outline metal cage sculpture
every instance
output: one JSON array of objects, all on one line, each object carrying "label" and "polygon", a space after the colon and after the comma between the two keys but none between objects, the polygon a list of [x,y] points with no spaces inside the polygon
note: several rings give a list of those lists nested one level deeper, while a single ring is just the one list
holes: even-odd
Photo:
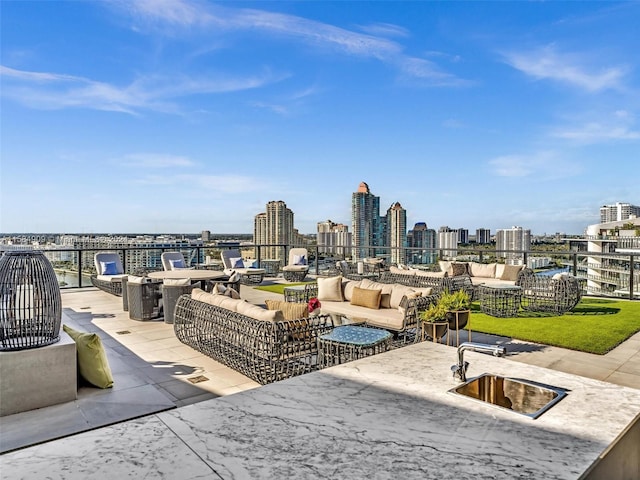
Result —
[{"label": "metal cage sculpture", "polygon": [[52,265],[42,252],[36,251],[5,252],[0,259],[0,351],[24,350],[48,345],[58,342],[60,338],[61,315],[62,311],[60,289]]}]

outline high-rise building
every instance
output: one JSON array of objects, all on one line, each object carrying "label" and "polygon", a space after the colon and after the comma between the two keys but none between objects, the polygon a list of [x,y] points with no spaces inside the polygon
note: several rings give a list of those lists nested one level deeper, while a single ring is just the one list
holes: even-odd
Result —
[{"label": "high-rise building", "polygon": [[[640,218],[627,218],[620,221],[597,224],[587,226],[585,237],[580,239],[573,237],[568,239],[571,251],[587,254],[585,261],[578,262],[576,275],[586,279],[586,286],[587,294],[602,295],[628,298],[632,289],[635,298],[640,298]],[[634,255],[633,264],[629,256],[615,256],[611,254],[623,254]]]},{"label": "high-rise building", "polygon": [[406,211],[399,202],[396,202],[387,209],[386,222],[388,235],[387,240],[387,244],[390,248],[390,262],[393,264],[402,264],[406,263],[407,228],[406,225]]},{"label": "high-rise building", "polygon": [[336,254],[346,257],[351,255],[352,234],[348,231],[348,226],[344,224],[337,224],[330,220],[317,223],[317,244],[319,253]]},{"label": "high-rise building", "polygon": [[201,234],[201,239],[205,242],[207,242],[211,240],[211,232],[208,230],[203,230]]},{"label": "high-rise building", "polygon": [[457,228],[458,240],[458,244],[468,244],[469,242],[469,233],[468,229],[459,228],[458,230]]},{"label": "high-rise building", "polygon": [[480,229],[476,229],[476,243],[479,244],[487,244],[491,243],[491,236],[490,229],[478,228]]},{"label": "high-rise building", "polygon": [[441,226],[438,231],[437,238],[437,247],[439,251],[439,255],[441,259],[453,258],[457,257],[458,234],[457,230],[451,229],[447,226]]},{"label": "high-rise building", "polygon": [[284,247],[274,245],[294,245],[299,238],[294,228],[294,214],[286,205],[284,201],[269,201],[266,206],[266,212],[257,214],[254,218],[254,244],[262,244],[273,245],[275,246],[263,248],[261,252],[262,258],[277,259],[284,260]]},{"label": "high-rise building", "polygon": [[383,231],[380,220],[379,209],[379,198],[371,193],[369,187],[365,182],[361,182],[357,191],[352,194],[352,239],[354,250],[353,254],[358,259],[376,256],[377,251],[375,246],[382,246]]},{"label": "high-rise building", "polygon": [[500,229],[496,231],[496,257],[505,259],[505,263],[511,265],[524,265],[524,252],[530,251],[531,243],[531,232],[529,229],[525,230],[522,227],[514,226],[510,229]]},{"label": "high-rise building", "polygon": [[426,222],[419,222],[415,224],[413,229],[408,232],[407,237],[407,246],[412,248],[408,251],[407,258],[407,262],[413,264],[432,264],[436,262],[437,256],[435,251],[436,245],[436,231],[428,228]]},{"label": "high-rise building", "polygon": [[618,202],[614,205],[605,205],[600,208],[600,223],[606,223],[626,220],[636,218],[640,218],[640,206],[632,205],[628,203],[622,203]]}]

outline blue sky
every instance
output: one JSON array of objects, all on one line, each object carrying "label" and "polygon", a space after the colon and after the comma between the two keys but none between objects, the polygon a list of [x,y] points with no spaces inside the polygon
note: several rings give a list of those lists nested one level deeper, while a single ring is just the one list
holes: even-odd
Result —
[{"label": "blue sky", "polygon": [[1,2],[1,181],[0,232],[105,232],[194,233],[207,229],[215,233],[252,233],[254,216],[271,200],[285,200],[301,233],[315,233],[317,222],[328,219],[349,224],[351,195],[363,180],[380,199],[381,211],[399,201],[407,211],[408,226],[424,221],[431,227],[507,229],[517,224],[536,233],[581,233],[588,224],[598,223],[599,206],[619,201],[640,205],[640,54],[640,2],[221,2],[150,0],[142,1]]}]

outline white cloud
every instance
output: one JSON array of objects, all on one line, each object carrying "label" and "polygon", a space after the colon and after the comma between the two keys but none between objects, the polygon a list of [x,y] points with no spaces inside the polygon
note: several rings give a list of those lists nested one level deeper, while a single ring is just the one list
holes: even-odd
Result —
[{"label": "white cloud", "polygon": [[583,122],[576,126],[564,127],[559,127],[552,131],[551,135],[555,137],[570,140],[582,144],[591,144],[612,141],[621,141],[636,140],[640,139],[640,131],[635,124],[635,116],[630,112],[623,110],[619,110],[610,114],[599,114],[597,120]]},{"label": "white cloud", "polygon": [[357,28],[368,34],[379,36],[409,37],[409,31],[405,28],[401,26],[396,25],[387,23],[376,23],[368,25],[362,25]]},{"label": "white cloud", "polygon": [[123,165],[131,167],[154,168],[164,168],[181,167],[179,168],[191,167],[195,165],[193,161],[186,157],[166,154],[142,153],[125,155],[119,162]]},{"label": "white cloud", "polygon": [[121,112],[133,114],[146,110],[176,113],[180,109],[169,100],[192,95],[231,92],[258,88],[264,85],[282,80],[284,76],[275,75],[268,70],[254,76],[234,77],[213,74],[206,77],[190,77],[183,75],[173,77],[165,76],[141,76],[128,85],[122,87],[80,77],[44,72],[22,71],[3,66],[0,69],[0,76],[7,78],[3,83],[2,95],[34,108],[41,109],[59,109],[72,107]]},{"label": "white cloud", "polygon": [[623,80],[627,72],[627,68],[619,66],[597,67],[585,65],[587,61],[576,54],[561,53],[557,52],[555,47],[551,45],[530,52],[511,52],[505,54],[506,63],[528,75],[538,79],[548,79],[576,86],[590,92],[596,92],[611,89],[620,89]]},{"label": "white cloud", "polygon": [[399,67],[402,72],[437,86],[450,85],[456,86],[465,83],[452,74],[441,71],[435,63],[405,55],[403,45],[380,35],[408,36],[406,30],[394,25],[386,24],[378,24],[368,27],[368,33],[361,33],[324,23],[293,15],[254,9],[236,9],[201,3],[187,4],[181,1],[172,2],[162,1],[160,8],[155,9],[155,1],[146,0],[140,3],[117,3],[135,19],[163,23],[172,28],[178,26],[183,27],[185,34],[197,26],[203,31],[209,32],[212,38],[228,31],[259,31],[286,37],[292,37],[308,44],[333,49],[343,54],[376,59],[385,63]]},{"label": "white cloud", "polygon": [[558,179],[577,175],[581,170],[579,165],[563,158],[556,152],[550,151],[544,151],[528,155],[515,154],[497,157],[488,161],[489,166],[493,174],[502,177],[510,177],[514,178],[531,177],[541,180],[547,180]]}]

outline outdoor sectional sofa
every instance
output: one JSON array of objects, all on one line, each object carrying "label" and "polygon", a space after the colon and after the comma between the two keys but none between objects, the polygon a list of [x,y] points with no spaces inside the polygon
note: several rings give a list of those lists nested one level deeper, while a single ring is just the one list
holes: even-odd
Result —
[{"label": "outdoor sectional sofa", "polygon": [[319,277],[317,281],[317,297],[321,304],[321,313],[343,317],[356,322],[364,322],[369,326],[389,330],[397,337],[401,336],[405,340],[415,333],[419,318],[419,312],[426,309],[438,300],[431,287],[411,287],[395,283],[384,283],[373,281],[368,279],[352,280],[340,276],[324,278]]},{"label": "outdoor sectional sofa", "polygon": [[318,336],[330,331],[333,327],[329,315],[320,315],[286,321],[281,310],[268,310],[240,299],[231,298],[221,294],[208,293],[195,288],[190,295],[182,295],[175,306],[174,329],[177,338],[183,343],[264,385],[272,382],[317,370]]}]

